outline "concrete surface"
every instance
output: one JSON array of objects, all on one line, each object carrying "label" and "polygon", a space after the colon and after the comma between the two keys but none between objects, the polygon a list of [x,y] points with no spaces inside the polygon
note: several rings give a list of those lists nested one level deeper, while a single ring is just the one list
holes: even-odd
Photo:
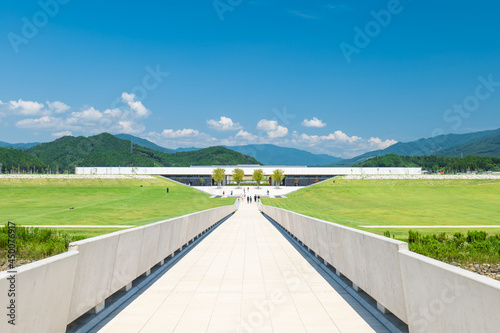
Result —
[{"label": "concrete surface", "polygon": [[262,206],[263,211],[336,269],[340,273],[350,279],[356,287],[360,288],[375,299],[378,307],[387,309],[408,324],[410,332],[498,332],[500,325],[500,282],[409,251],[406,243],[335,224],[274,207]]},{"label": "concrete surface", "polygon": [[[219,188],[216,186],[193,186],[191,187],[206,193],[217,196],[229,197],[235,197],[239,196],[243,194],[244,188],[246,195],[251,195],[253,199],[253,195],[267,196],[267,191],[269,191],[269,197],[273,198],[277,196],[283,196],[303,188],[305,187],[300,186],[280,186],[280,188],[276,188],[275,186],[261,186],[258,190],[256,186],[244,186],[242,185],[238,190],[237,186],[222,186]],[[231,196],[231,191],[233,191],[233,195]]]},{"label": "concrete surface", "polygon": [[[234,211],[234,206],[230,205],[198,212],[136,228],[116,232],[109,234],[71,243],[69,251],[79,251],[79,256],[68,319],[68,324],[101,303],[115,292],[126,286],[136,278],[215,223]],[[158,258],[159,253],[164,258]]]},{"label": "concrete surface", "polygon": [[302,256],[258,210],[257,205],[244,202],[236,213],[216,229],[121,312],[117,313],[106,325],[95,330],[101,332],[284,332],[386,332],[385,328],[344,290],[332,280],[319,274],[307,259]]},{"label": "concrete surface", "polygon": [[457,333],[480,332],[500,332],[500,282],[487,277],[408,251],[401,251],[400,256],[407,311],[410,315],[408,324],[411,332],[450,332]]},{"label": "concrete surface", "polygon": [[[5,333],[30,332],[65,332],[78,259],[78,252],[68,252],[18,267],[15,276],[15,295],[9,296],[10,283],[8,279],[12,274],[5,272],[0,272],[0,299],[1,309],[0,332]],[[15,326],[8,323],[10,319],[7,315],[10,311],[8,307],[12,299],[15,299]]]},{"label": "concrete surface", "polygon": [[406,243],[367,232],[324,221],[275,207],[262,205],[263,212],[289,231],[305,245],[334,267],[355,284],[403,321],[407,323],[407,315],[404,301],[402,280],[400,272],[398,250],[409,248]]}]

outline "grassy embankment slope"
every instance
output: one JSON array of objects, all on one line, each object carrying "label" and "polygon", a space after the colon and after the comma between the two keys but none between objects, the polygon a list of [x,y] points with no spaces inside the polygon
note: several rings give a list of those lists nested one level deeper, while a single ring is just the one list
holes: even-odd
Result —
[{"label": "grassy embankment slope", "polygon": [[[264,199],[262,203],[279,207],[363,230],[397,238],[409,242],[409,250],[455,265],[463,265],[468,269],[500,280],[500,227],[492,228],[474,227],[480,225],[500,225],[500,207],[497,202],[500,195],[500,180],[341,180],[334,183],[326,182],[290,194],[287,199]],[[453,228],[415,228],[415,226],[458,226]],[[375,228],[367,228],[367,226],[386,226]],[[490,264],[496,265],[496,268],[490,268]]]},{"label": "grassy embankment slope", "polygon": [[[500,196],[500,180],[352,180],[340,179],[334,184],[329,181],[289,194],[287,199],[263,199],[264,204],[275,206],[318,218],[356,228],[381,234],[388,230],[398,238],[407,237],[410,226],[455,225],[465,226],[484,225],[500,225],[500,206],[497,201]],[[465,232],[470,229],[483,230],[490,234],[500,233],[500,228],[485,228],[465,227],[456,229],[440,228],[430,228],[414,229],[423,234],[444,232],[451,234],[458,232]],[[389,226],[409,226],[405,228],[384,227],[380,228],[363,228],[374,225]]]},{"label": "grassy embankment slope", "polygon": [[[230,199],[210,200],[209,195],[160,177],[152,179],[5,179],[0,179],[0,210],[2,214],[2,224],[8,221],[21,225],[125,225],[136,226],[215,207],[232,204],[234,200]],[[107,229],[69,228],[57,230],[65,230],[75,235],[92,236],[117,230],[119,229]],[[169,194],[165,193],[168,186]]]},{"label": "grassy embankment slope", "polygon": [[[17,230],[17,265],[67,251],[68,244],[72,241],[108,233],[124,229],[111,227],[122,225],[137,226],[202,210],[232,204],[234,199],[209,199],[209,195],[160,177],[152,179],[12,179],[0,178],[0,199],[1,225],[5,225],[9,220],[18,226],[27,225],[85,225],[91,228],[59,228],[55,229],[25,228]],[[6,250],[8,245],[7,228],[0,228],[0,268],[6,269]],[[109,228],[92,228],[92,226],[112,226]],[[168,186],[169,194],[165,193]]]}]

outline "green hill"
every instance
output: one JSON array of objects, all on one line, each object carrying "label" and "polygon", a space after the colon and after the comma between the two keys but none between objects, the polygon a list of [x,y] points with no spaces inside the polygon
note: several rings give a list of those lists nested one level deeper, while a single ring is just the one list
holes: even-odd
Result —
[{"label": "green hill", "polygon": [[114,136],[120,139],[131,141],[131,142],[140,146],[141,146],[155,150],[166,153],[173,153],[177,151],[175,150],[166,148],[159,146],[152,142],[148,140],[144,139],[128,134],[118,134]]},{"label": "green hill", "polygon": [[18,172],[29,172],[35,170],[35,172],[39,172],[48,166],[46,164],[36,157],[14,148],[8,148],[0,147],[0,162],[2,165],[2,173],[8,173],[12,171]]},{"label": "green hill", "polygon": [[496,131],[495,133],[486,137],[476,140],[472,142],[444,149],[438,154],[440,155],[450,157],[457,157],[473,155],[475,156],[494,157],[500,157],[500,131]]},{"label": "green hill", "polygon": [[371,158],[361,163],[353,165],[359,167],[421,167],[426,170],[433,172],[456,172],[479,171],[495,171],[500,170],[500,158],[469,156],[462,158],[448,157],[431,155],[429,156],[402,156],[394,154],[390,154]]},{"label": "green hill", "polygon": [[254,158],[238,153],[223,147],[212,147],[190,152],[185,152],[169,154],[131,143],[130,141],[120,139],[108,133],[102,133],[96,136],[86,137],[76,137],[68,136],[60,138],[52,142],[40,144],[29,149],[25,152],[37,157],[55,170],[57,168],[61,171],[67,170],[73,172],[75,166],[141,166],[145,167],[170,166],[211,165],[238,164],[260,164]]}]

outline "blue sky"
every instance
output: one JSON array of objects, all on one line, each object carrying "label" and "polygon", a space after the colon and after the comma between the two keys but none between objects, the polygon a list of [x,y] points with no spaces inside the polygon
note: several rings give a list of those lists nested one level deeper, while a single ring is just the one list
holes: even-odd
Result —
[{"label": "blue sky", "polygon": [[248,1],[242,0],[110,2],[64,0],[20,1],[6,0],[0,3],[0,141],[15,142],[50,141],[63,135],[93,135],[101,132],[130,133],[170,148],[227,144],[269,143],[343,157],[350,157],[389,145],[444,133],[463,133],[500,127],[500,3],[494,0],[429,2],[420,0],[362,1]]}]

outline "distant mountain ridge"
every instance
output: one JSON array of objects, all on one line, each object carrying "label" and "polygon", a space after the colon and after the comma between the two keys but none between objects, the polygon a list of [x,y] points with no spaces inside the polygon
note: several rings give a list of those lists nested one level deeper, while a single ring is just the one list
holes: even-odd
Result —
[{"label": "distant mountain ridge", "polygon": [[[219,151],[225,158],[219,159],[209,153],[203,152],[197,157],[207,164],[214,164],[223,160],[222,164],[239,164],[230,159],[227,151],[253,156],[252,160],[233,156],[234,161],[245,161],[240,164],[259,164],[258,160],[265,165],[297,165],[320,166],[351,166],[365,161],[371,158],[391,154],[402,156],[425,156],[432,155],[448,157],[464,157],[469,156],[492,157],[500,157],[500,133],[500,129],[463,134],[452,134],[442,135],[431,138],[421,139],[411,142],[399,142],[385,149],[368,152],[350,159],[343,160],[337,157],[323,154],[315,154],[298,149],[282,147],[269,144],[259,144],[236,146],[224,146],[225,151]],[[162,147],[148,140],[126,134],[118,134],[114,136],[107,133],[100,133],[114,138],[128,143],[120,143],[120,150],[104,149],[102,154],[109,154],[96,159],[82,156],[75,157],[75,147],[70,143],[65,153],[51,160],[57,155],[55,151],[47,154],[41,151],[45,144],[29,143],[21,143],[15,144],[0,142],[0,146],[9,147],[24,150],[33,155],[39,156],[42,161],[48,164],[59,163],[63,165],[72,165],[83,162],[111,162],[136,164],[141,161],[147,164],[143,166],[156,165],[179,165],[199,163],[192,159],[197,155],[175,155],[182,153],[192,153],[202,150],[195,147],[172,149]],[[118,156],[126,151],[130,151],[131,141],[136,148],[138,155],[133,157],[124,155]],[[168,157],[158,154],[173,155],[177,157]],[[87,142],[82,147],[95,144]],[[95,156],[98,150],[89,155]],[[146,152],[142,148],[152,150]],[[59,142],[61,138],[52,142]]]},{"label": "distant mountain ridge", "polygon": [[403,156],[416,156],[431,155],[451,157],[472,156],[495,157],[500,157],[500,129],[462,134],[447,134],[425,139],[421,139],[411,142],[404,143],[399,142],[385,149],[368,152],[350,159],[343,160],[333,165],[352,165],[364,162],[369,158],[391,154]]},{"label": "distant mountain ridge", "polygon": [[[250,144],[252,145],[230,146],[223,146],[240,153],[254,157],[257,160],[266,165],[323,165],[337,162],[341,160],[340,158],[324,154],[314,154],[303,150],[292,148],[282,147],[270,144]],[[148,140],[137,137],[127,134],[117,134],[116,137],[127,140],[139,145],[167,153],[190,151],[200,150],[200,148],[186,148],[170,149],[159,146]]]},{"label": "distant mountain ridge", "polygon": [[113,135],[119,139],[131,141],[133,143],[144,147],[156,150],[161,152],[168,153],[173,153],[177,151],[172,149],[162,147],[146,139],[144,139],[128,134],[116,134],[117,135]]},{"label": "distant mountain ridge", "polygon": [[269,144],[249,144],[251,145],[233,146],[224,146],[228,148],[244,154],[252,156],[261,162],[267,165],[281,165],[285,166],[296,165],[306,165],[310,166],[321,165],[336,163],[343,159],[334,156],[323,154],[314,154],[303,150],[278,146]]},{"label": "distant mountain ridge", "polygon": [[145,167],[168,166],[215,165],[240,164],[261,164],[253,158],[220,146],[212,147],[190,152],[182,152],[169,154],[131,143],[131,141],[120,139],[108,133],[102,133],[98,135],[87,137],[81,137],[64,136],[52,142],[36,145],[25,152],[37,157],[42,161],[55,169],[72,171],[75,166],[99,166],[103,167],[112,166],[141,166]]},{"label": "distant mountain ridge", "polygon": [[36,145],[40,144],[40,142],[26,143],[9,143],[1,141],[0,142],[0,147],[11,148],[19,149],[21,150],[25,150],[30,148]]}]

